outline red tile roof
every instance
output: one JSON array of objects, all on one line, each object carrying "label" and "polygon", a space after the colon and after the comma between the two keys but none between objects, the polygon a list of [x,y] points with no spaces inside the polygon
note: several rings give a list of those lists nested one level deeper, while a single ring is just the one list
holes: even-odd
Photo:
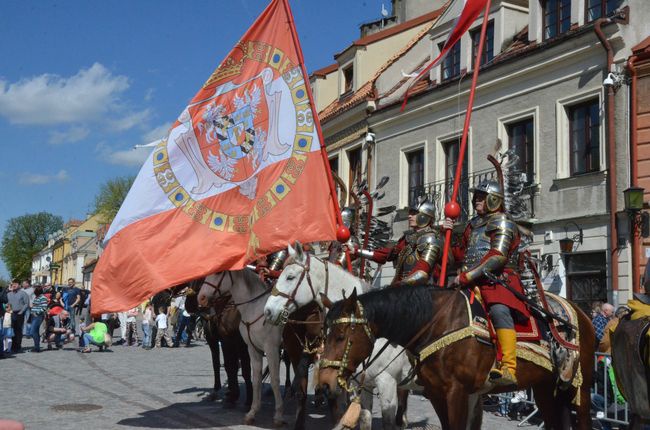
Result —
[{"label": "red tile roof", "polygon": [[339,66],[338,63],[335,63],[317,70],[313,72],[312,72],[311,76],[314,76],[323,77],[329,74],[338,69]]},{"label": "red tile roof", "polygon": [[[431,20],[430,24],[425,27],[400,50],[385,62],[372,77],[372,78],[351,95],[344,97],[339,97],[326,107],[319,113],[320,122],[325,122],[337,115],[342,113],[366,101],[376,99],[377,95],[375,85],[377,79],[387,68],[393,64],[404,55],[418,42],[426,35],[435,22],[434,20],[441,15],[448,6],[450,2],[446,2],[440,9],[405,23],[411,22],[423,19],[419,24],[414,24],[411,28]],[[396,27],[380,32],[359,40],[367,39],[381,33],[384,33]],[[398,33],[398,31],[391,34]]]},{"label": "red tile roof", "polygon": [[633,47],[632,48],[632,53],[637,54],[647,50],[650,48],[650,35],[638,44]]}]

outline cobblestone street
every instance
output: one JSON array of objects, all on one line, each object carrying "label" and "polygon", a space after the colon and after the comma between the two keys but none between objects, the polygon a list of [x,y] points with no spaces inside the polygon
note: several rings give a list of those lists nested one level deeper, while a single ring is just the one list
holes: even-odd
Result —
[{"label": "cobblestone street", "polygon": [[[257,427],[243,426],[244,406],[228,411],[216,403],[201,400],[213,383],[209,350],[204,342],[198,341],[192,347],[175,349],[167,348],[149,351],[134,347],[113,346],[108,352],[78,353],[71,343],[62,350],[45,351],[39,354],[25,353],[0,361],[0,368],[5,389],[0,404],[0,417],[22,421],[28,429],[62,428],[67,429],[159,428],[164,429],[219,428],[272,428],[273,400],[269,386],[265,385],[263,407],[256,420]],[[409,407],[409,428],[440,428],[430,403],[417,395],[411,395]],[[308,408],[307,428],[316,430],[332,428],[324,407],[317,409],[311,404]],[[483,429],[516,429],[516,423],[485,412]],[[292,428],[295,402],[288,400],[285,404],[285,428]],[[373,429],[381,429],[379,409],[375,401]],[[31,341],[26,340],[23,345],[31,348]]]}]

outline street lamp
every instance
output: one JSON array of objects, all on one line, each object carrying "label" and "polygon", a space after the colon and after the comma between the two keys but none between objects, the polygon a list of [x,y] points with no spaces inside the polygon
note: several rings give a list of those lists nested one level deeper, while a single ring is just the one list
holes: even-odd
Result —
[{"label": "street lamp", "polygon": [[577,223],[572,221],[568,223],[575,225],[579,232],[571,237],[568,237],[568,225],[564,225],[565,234],[565,238],[559,240],[560,249],[562,253],[571,253],[575,243],[583,244],[583,231]]},{"label": "street lamp", "polygon": [[648,237],[650,228],[649,216],[647,212],[642,212],[644,204],[644,188],[638,187],[629,187],[623,191],[624,197],[624,206],[630,220],[630,229],[633,236],[638,234],[644,237]]}]

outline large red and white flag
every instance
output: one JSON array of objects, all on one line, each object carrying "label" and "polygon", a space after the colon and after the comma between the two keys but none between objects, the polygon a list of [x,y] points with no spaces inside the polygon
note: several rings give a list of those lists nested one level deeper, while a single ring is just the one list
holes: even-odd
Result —
[{"label": "large red and white flag", "polygon": [[336,215],[323,159],[306,78],[300,63],[301,54],[287,0],[273,0],[181,113],[166,138],[159,143],[143,166],[107,234],[108,246],[100,258],[93,277],[92,314],[129,309],[161,290],[216,271],[241,268],[258,257],[285,247],[289,241],[311,242],[336,239]]},{"label": "large red and white flag", "polygon": [[404,110],[408,99],[410,88],[424,76],[432,68],[442,60],[451,49],[461,38],[463,34],[467,32],[470,27],[486,7],[487,0],[464,0],[464,5],[461,13],[440,52],[438,56],[425,66],[410,83],[405,94],[401,110]]}]

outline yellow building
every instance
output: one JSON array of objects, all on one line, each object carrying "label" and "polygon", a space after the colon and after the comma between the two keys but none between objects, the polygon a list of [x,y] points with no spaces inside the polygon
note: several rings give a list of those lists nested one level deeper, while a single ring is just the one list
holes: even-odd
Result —
[{"label": "yellow building", "polygon": [[61,274],[62,282],[66,282],[71,278],[76,280],[77,284],[81,284],[83,280],[83,268],[89,261],[97,257],[97,250],[95,238],[97,230],[101,224],[99,215],[93,215],[88,217],[85,221],[72,220],[65,225],[63,244]]}]

